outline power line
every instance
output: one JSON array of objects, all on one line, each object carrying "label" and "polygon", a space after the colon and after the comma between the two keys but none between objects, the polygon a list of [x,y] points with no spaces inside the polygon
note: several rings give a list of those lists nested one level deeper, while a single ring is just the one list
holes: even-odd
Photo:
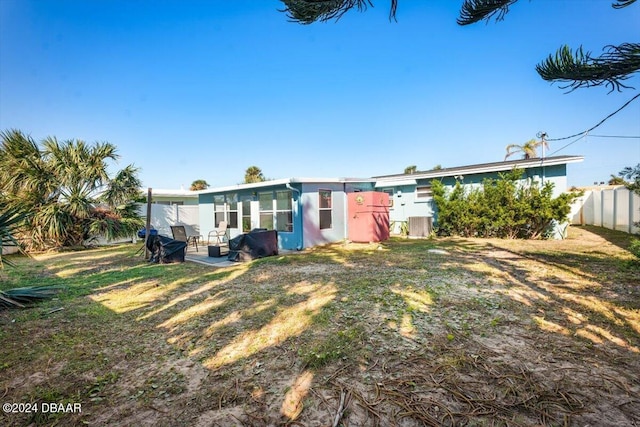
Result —
[{"label": "power line", "polygon": [[618,139],[631,138],[640,139],[640,136],[628,136],[610,135],[588,135],[591,137],[610,138],[620,138]]},{"label": "power line", "polygon": [[548,155],[549,156],[551,156],[564,149],[573,144],[586,137],[588,133],[584,133],[581,135],[573,141],[556,150]]},{"label": "power line", "polygon": [[546,139],[546,141],[559,141],[573,138],[577,136],[584,135],[600,126],[607,120],[616,114],[627,106],[633,101],[639,97],[640,97],[640,93],[639,93],[633,97],[618,109],[612,113],[607,116],[594,126],[582,132],[577,133],[569,136],[560,138]]}]

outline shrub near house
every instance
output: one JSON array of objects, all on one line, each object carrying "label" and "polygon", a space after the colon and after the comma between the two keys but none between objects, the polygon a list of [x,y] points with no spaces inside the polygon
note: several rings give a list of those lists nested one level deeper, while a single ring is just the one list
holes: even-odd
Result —
[{"label": "shrub near house", "polygon": [[546,237],[553,222],[564,222],[569,214],[571,204],[579,194],[575,193],[564,193],[553,199],[553,184],[549,182],[542,184],[536,181],[522,182],[522,170],[516,169],[508,173],[500,174],[500,179],[485,179],[480,188],[466,189],[458,182],[448,194],[442,182],[437,180],[432,181],[433,195],[437,210],[437,230],[439,235],[455,235],[467,237],[489,237],[534,239]]}]

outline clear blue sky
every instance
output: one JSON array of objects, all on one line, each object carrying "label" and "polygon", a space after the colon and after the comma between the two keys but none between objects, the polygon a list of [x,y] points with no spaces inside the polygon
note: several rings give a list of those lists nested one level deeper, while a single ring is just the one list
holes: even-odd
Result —
[{"label": "clear blue sky", "polygon": [[[507,144],[525,142],[543,130],[556,139],[588,129],[640,91],[640,75],[627,82],[637,89],[608,94],[606,88],[581,89],[569,94],[539,78],[533,66],[565,43],[599,53],[604,45],[640,41],[640,3],[615,11],[607,0],[521,0],[502,22],[459,27],[455,22],[461,1],[400,0],[396,22],[388,22],[389,0],[378,0],[366,13],[350,12],[339,21],[302,26],[288,21],[278,0],[182,1],[52,0],[0,0],[0,129],[18,128],[39,140],[47,136],[111,142],[119,148],[121,166],[132,163],[139,167],[145,188],[185,188],[197,178],[216,186],[240,183],[247,167],[257,164],[268,178],[305,177],[365,177],[402,172],[406,166],[416,164],[419,170],[439,165],[450,167],[503,160]],[[556,153],[560,155],[585,155],[585,162],[569,166],[569,185],[590,185],[640,161],[640,140],[588,137]],[[640,98],[596,130],[592,134],[640,136]],[[573,140],[551,143],[551,153]]]}]

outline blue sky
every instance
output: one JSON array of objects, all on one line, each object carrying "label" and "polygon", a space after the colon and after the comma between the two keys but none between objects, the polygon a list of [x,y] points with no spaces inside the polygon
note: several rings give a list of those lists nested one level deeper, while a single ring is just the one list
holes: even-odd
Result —
[{"label": "blue sky", "polygon": [[[302,26],[288,21],[278,0],[190,1],[46,0],[1,0],[0,5],[0,129],[18,128],[38,140],[48,136],[115,143],[121,156],[119,167],[132,163],[140,168],[144,187],[181,188],[200,178],[215,186],[241,183],[246,167],[257,164],[268,178],[307,177],[368,177],[402,172],[407,165],[417,165],[419,170],[504,160],[506,144],[526,142],[542,130],[555,139],[589,129],[640,91],[640,76],[627,81],[637,89],[610,93],[606,88],[580,89],[569,94],[539,78],[533,66],[563,44],[599,53],[604,45],[640,41],[640,4],[615,11],[607,0],[521,0],[502,22],[459,27],[456,22],[461,1],[400,0],[396,22],[388,21],[389,1],[378,0],[366,13],[350,12],[339,21]],[[640,161],[640,139],[587,136],[555,154],[585,156],[584,163],[569,165],[569,185],[590,185]],[[597,129],[591,135],[640,136],[640,98]],[[574,140],[551,143],[551,153]]]}]

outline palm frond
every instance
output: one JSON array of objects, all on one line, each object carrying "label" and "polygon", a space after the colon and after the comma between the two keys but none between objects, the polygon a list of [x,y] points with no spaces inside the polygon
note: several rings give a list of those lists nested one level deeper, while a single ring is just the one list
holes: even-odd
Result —
[{"label": "palm frond", "polygon": [[139,190],[142,184],[138,176],[139,168],[137,168],[132,165],[128,165],[117,173],[114,178],[108,181],[106,189],[100,198],[103,200],[111,207],[125,204],[139,197]]},{"label": "palm frond", "polygon": [[616,0],[612,5],[613,8],[617,9],[621,9],[625,7],[629,6],[634,3],[635,3],[636,0]]},{"label": "palm frond", "polygon": [[5,263],[10,266],[15,266],[10,261],[3,257],[3,253],[4,247],[16,247],[23,253],[22,249],[15,235],[20,227],[24,222],[28,215],[27,213],[20,210],[21,209],[7,207],[5,203],[0,203],[0,268],[2,268]]},{"label": "palm frond", "polygon": [[39,301],[55,297],[65,287],[59,286],[37,286],[31,287],[16,288],[4,291],[0,291],[0,309],[5,308],[24,308]]}]

